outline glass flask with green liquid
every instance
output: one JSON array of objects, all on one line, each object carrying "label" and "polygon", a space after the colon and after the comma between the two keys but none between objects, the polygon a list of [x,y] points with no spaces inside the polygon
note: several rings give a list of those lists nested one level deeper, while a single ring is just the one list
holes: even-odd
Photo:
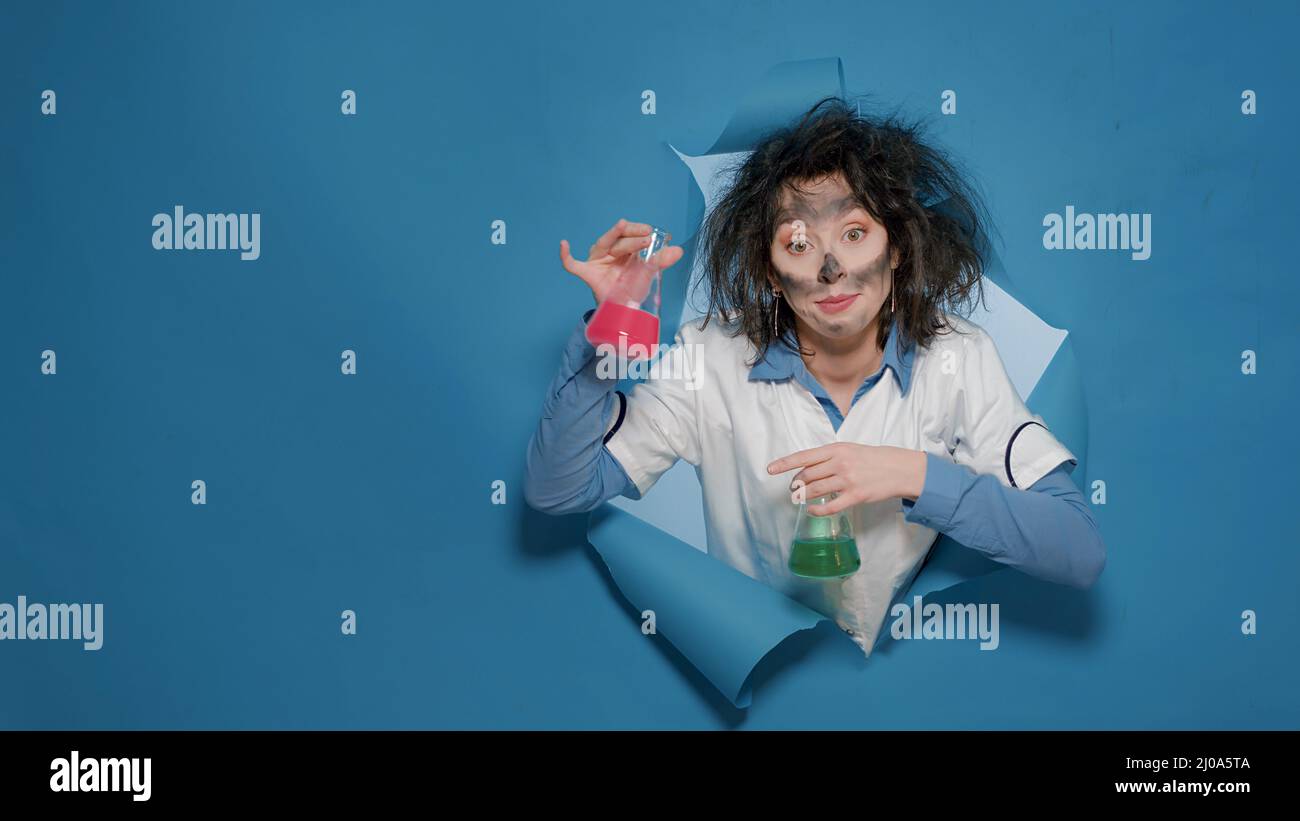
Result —
[{"label": "glass flask with green liquid", "polygon": [[816,579],[829,579],[847,577],[857,571],[861,564],[850,522],[845,511],[829,516],[815,516],[808,512],[808,504],[827,504],[836,494],[803,501],[799,509],[794,539],[788,564],[792,573],[801,577]]}]

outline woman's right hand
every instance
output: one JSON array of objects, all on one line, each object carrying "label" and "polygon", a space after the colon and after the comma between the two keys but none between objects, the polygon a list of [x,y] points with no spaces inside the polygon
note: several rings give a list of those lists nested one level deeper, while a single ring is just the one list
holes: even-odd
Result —
[{"label": "woman's right hand", "polygon": [[[621,219],[591,246],[586,262],[572,256],[567,240],[562,239],[560,245],[560,258],[565,269],[579,278],[591,289],[597,304],[601,302],[633,255],[650,244],[651,225],[641,223],[634,223]],[[668,268],[682,258],[683,251],[681,247],[668,245],[652,256],[651,263],[662,269]]]}]

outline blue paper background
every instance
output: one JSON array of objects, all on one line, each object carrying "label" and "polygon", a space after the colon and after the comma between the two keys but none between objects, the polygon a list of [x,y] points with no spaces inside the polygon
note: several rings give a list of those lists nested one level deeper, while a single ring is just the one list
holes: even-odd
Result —
[{"label": "blue paper background", "polygon": [[[0,598],[105,603],[105,649],[84,653],[74,642],[0,642],[0,727],[384,727],[1299,727],[1298,689],[1293,410],[1300,395],[1291,196],[1296,189],[1295,6],[1188,4],[803,4],[797,31],[781,4],[663,4],[644,10],[588,3],[547,6],[316,5],[8,4],[0,21],[0,559]],[[696,154],[710,147],[751,81],[778,61],[842,57],[848,89],[934,119],[934,134],[978,174],[1004,240],[999,252],[1025,303],[1070,334],[1090,405],[1089,477],[1107,480],[1108,504],[1094,508],[1111,554],[1099,587],[1082,594],[1007,572],[951,591],[951,600],[1001,602],[1001,648],[982,653],[975,642],[897,642],[865,660],[851,643],[811,630],[778,668],[763,671],[752,708],[736,711],[660,637],[644,637],[586,541],[584,515],[552,520],[524,507],[521,458],[565,338],[591,298],[557,263],[560,237],[582,251],[619,216],[659,222],[681,237],[693,231],[694,182],[666,143]],[[179,203],[192,210],[262,213],[262,257],[152,250],[150,217]],[[1143,263],[1122,252],[1043,251],[1041,218],[1070,204],[1085,211],[1153,213],[1153,254]],[[341,89],[358,90],[358,116],[339,115]],[[938,117],[939,93],[958,91],[958,115]],[[343,348],[359,352],[356,378],[337,372]],[[357,611],[359,635],[340,636],[338,613]],[[58,91],[58,116],[39,115],[43,88]],[[43,349],[58,351],[58,376],[39,375]],[[1239,113],[1243,88],[1259,93],[1259,115]],[[190,505],[192,479],[208,481],[208,505]],[[1259,374],[1239,373],[1244,348],[1259,352]],[[1240,612],[1259,613],[1259,635],[1241,635]],[[507,220],[508,245],[488,242],[493,219]],[[490,483],[507,481],[509,504],[490,505]],[[640,115],[642,89],[657,91],[658,114]]]}]

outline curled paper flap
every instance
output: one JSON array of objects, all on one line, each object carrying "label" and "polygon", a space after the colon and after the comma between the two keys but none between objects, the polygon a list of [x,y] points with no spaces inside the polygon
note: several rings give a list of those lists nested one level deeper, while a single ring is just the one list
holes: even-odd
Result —
[{"label": "curled paper flap", "polygon": [[591,514],[588,537],[604,561],[621,592],[640,613],[652,611],[657,635],[662,635],[739,709],[752,703],[748,677],[761,659],[790,635],[829,620],[822,615],[637,518],[605,504]]}]

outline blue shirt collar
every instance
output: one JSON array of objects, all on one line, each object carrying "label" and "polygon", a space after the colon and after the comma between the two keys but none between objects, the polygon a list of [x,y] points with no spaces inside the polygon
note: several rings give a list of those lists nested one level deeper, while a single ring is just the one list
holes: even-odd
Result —
[{"label": "blue shirt collar", "polygon": [[[779,342],[770,345],[763,358],[751,367],[748,379],[752,381],[759,380],[783,380],[793,377],[800,371],[806,372],[806,366],[800,354]],[[911,379],[912,367],[915,351],[915,343],[909,341],[905,347],[901,344],[897,321],[891,322],[881,365],[890,369],[898,382],[902,394],[906,395]],[[793,332],[788,332],[784,338],[795,344]]]}]

